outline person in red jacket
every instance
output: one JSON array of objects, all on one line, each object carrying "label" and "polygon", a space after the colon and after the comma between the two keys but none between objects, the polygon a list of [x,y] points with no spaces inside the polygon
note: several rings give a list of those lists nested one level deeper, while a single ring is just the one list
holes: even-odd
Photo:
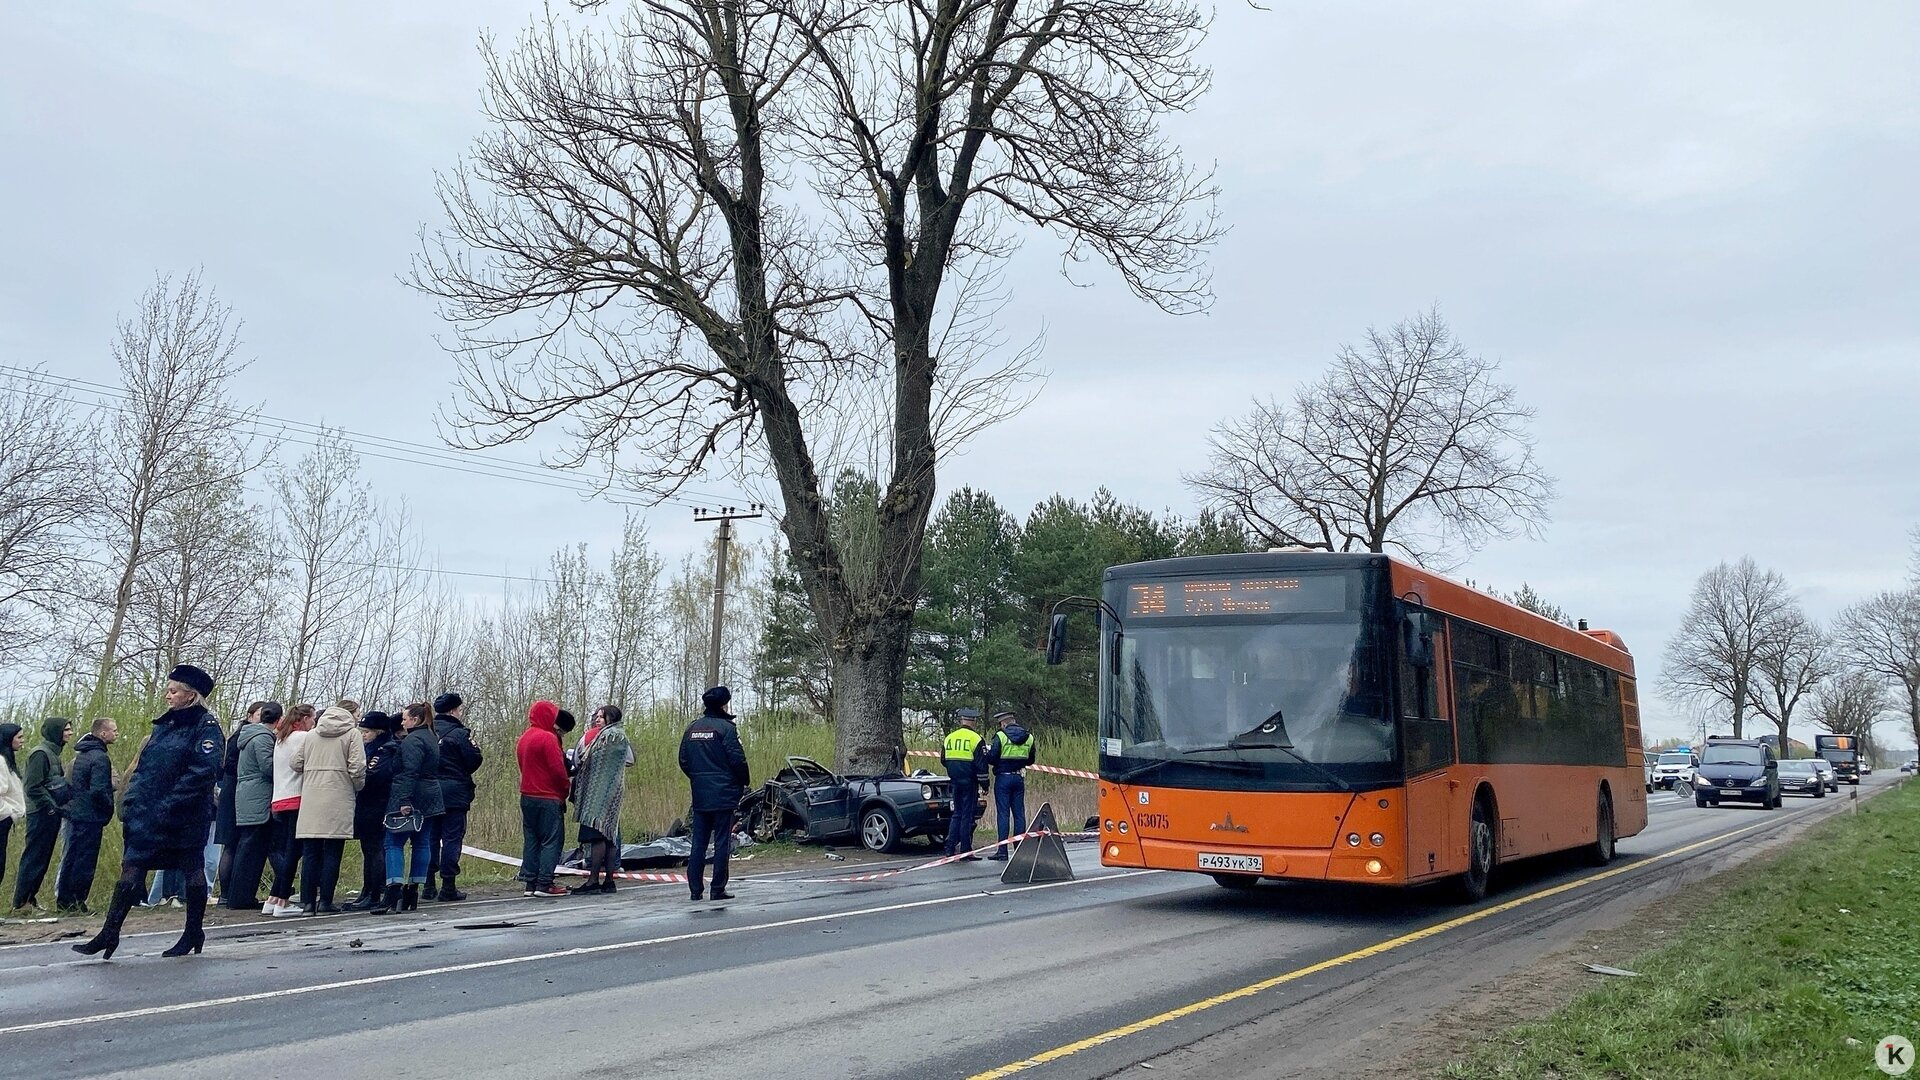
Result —
[{"label": "person in red jacket", "polygon": [[539,700],[529,708],[528,725],[517,744],[523,831],[522,863],[519,878],[526,883],[525,897],[562,897],[569,891],[554,884],[555,868],[561,854],[565,804],[570,784],[556,724],[559,709],[552,701]]}]

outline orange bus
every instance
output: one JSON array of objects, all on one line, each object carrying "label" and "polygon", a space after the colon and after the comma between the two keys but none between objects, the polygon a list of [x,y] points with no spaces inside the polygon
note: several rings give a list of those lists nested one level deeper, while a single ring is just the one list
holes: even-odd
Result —
[{"label": "orange bus", "polygon": [[[1100,599],[1079,602],[1099,609],[1099,805],[1103,865],[1207,873],[1225,888],[1251,887],[1262,878],[1325,880],[1407,886],[1453,878],[1467,899],[1484,897],[1490,872],[1500,862],[1582,847],[1599,863],[1612,859],[1616,838],[1640,833],[1648,821],[1633,661],[1617,634],[1570,628],[1386,555],[1280,551],[1159,560],[1109,568]],[[1048,660],[1058,663],[1067,642],[1066,615],[1054,615]]]}]

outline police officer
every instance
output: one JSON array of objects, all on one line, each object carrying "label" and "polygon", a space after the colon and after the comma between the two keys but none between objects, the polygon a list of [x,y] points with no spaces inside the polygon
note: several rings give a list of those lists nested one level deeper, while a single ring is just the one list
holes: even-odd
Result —
[{"label": "police officer", "polygon": [[[978,776],[980,771],[977,759],[982,741],[977,731],[980,715],[978,710],[970,708],[956,709],[955,717],[960,726],[948,735],[944,743],[943,760],[950,779],[950,792],[952,800],[952,815],[943,853],[950,856],[970,851],[980,809]],[[967,860],[978,861],[978,856],[968,854]]]},{"label": "police officer", "polygon": [[1025,833],[1028,823],[1024,803],[1024,783],[1023,770],[1036,761],[1033,735],[1020,724],[1012,711],[1002,711],[993,716],[1001,729],[985,743],[980,755],[993,771],[999,846],[991,859],[1004,862],[1008,857],[1006,842],[1010,836]]},{"label": "police officer", "polygon": [[749,780],[748,763],[731,713],[725,711],[731,697],[729,687],[716,686],[703,693],[704,714],[685,729],[677,756],[681,770],[688,776],[692,791],[691,851],[687,870],[692,901],[702,901],[705,888],[703,878],[709,838],[714,849],[710,896],[716,901],[734,898],[726,889],[734,816]]}]

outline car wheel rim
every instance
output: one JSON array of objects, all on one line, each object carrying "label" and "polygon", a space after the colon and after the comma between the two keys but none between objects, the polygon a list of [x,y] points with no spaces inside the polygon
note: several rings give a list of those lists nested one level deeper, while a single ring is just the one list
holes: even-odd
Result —
[{"label": "car wheel rim", "polygon": [[874,850],[883,850],[890,839],[890,830],[889,825],[883,815],[876,814],[868,816],[863,833],[863,837],[868,847]]},{"label": "car wheel rim", "polygon": [[1472,824],[1473,862],[1471,872],[1477,876],[1485,873],[1490,865],[1492,845],[1491,839],[1492,833],[1490,825],[1481,813],[1476,812]]}]

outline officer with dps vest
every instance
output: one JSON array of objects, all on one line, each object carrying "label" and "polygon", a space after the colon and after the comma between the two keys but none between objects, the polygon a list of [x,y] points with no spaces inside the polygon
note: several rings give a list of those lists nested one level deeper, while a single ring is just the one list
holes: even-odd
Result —
[{"label": "officer with dps vest", "polygon": [[1009,836],[1025,833],[1028,823],[1024,802],[1024,769],[1036,761],[1033,735],[1020,724],[1012,711],[1002,711],[993,716],[1000,728],[991,739],[985,741],[980,757],[993,771],[999,846],[991,859],[1004,862],[1008,857],[1006,842]]},{"label": "officer with dps vest", "polygon": [[[947,736],[943,750],[943,760],[950,779],[952,815],[944,849],[944,855],[953,856],[971,851],[973,834],[980,814],[979,781],[981,767],[978,761],[982,740],[977,730],[981,713],[975,708],[959,708],[954,714],[960,726]],[[978,861],[978,856],[968,854],[967,860]]]}]

